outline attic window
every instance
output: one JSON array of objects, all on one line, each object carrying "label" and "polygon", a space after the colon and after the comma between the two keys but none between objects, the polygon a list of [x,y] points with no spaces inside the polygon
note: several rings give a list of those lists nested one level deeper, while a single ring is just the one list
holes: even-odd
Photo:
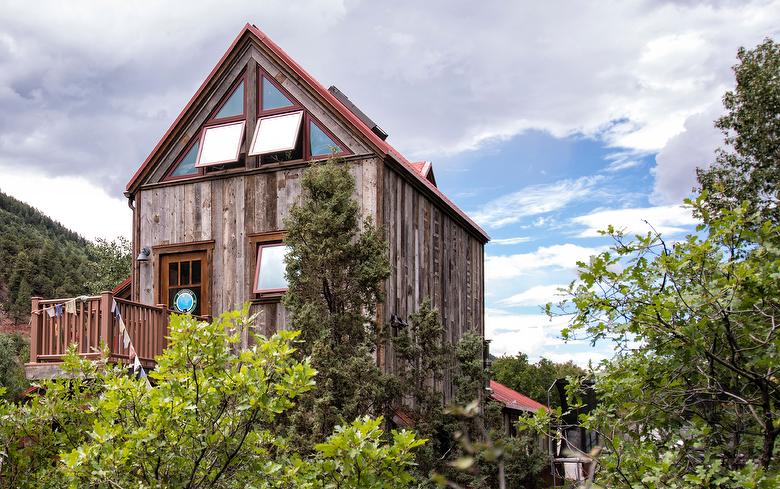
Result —
[{"label": "attic window", "polygon": [[261,101],[261,111],[266,111],[291,107],[297,105],[279,89],[267,76],[263,75],[262,78]]},{"label": "attic window", "polygon": [[285,275],[285,267],[284,258],[289,248],[281,243],[262,245],[258,247],[257,264],[255,278],[254,293],[262,294],[267,293],[277,293],[287,291],[288,285]]},{"label": "attic window", "polygon": [[310,154],[312,157],[319,156],[327,156],[347,153],[340,143],[339,143],[314,120],[309,116],[309,142]]},{"label": "attic window", "polygon": [[297,143],[299,136],[303,114],[302,110],[297,112],[260,118],[258,122],[250,149],[249,155],[266,155],[286,151],[292,151],[296,149]]},{"label": "attic window", "polygon": [[169,177],[177,177],[191,175],[199,173],[199,171],[196,165],[199,147],[199,143],[197,140],[188,150],[172,172],[170,173]]},{"label": "attic window", "polygon": [[203,131],[200,143],[200,150],[196,167],[200,167],[232,163],[238,161],[242,141],[244,133],[245,121],[236,122],[207,127]]},{"label": "attic window", "polygon": [[230,117],[239,116],[244,114],[244,83],[242,80],[223,104],[213,119],[221,119]]}]

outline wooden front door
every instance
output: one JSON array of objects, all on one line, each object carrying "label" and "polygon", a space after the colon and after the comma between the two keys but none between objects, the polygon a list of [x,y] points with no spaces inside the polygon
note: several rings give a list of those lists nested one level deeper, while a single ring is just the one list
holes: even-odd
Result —
[{"label": "wooden front door", "polygon": [[195,315],[210,315],[210,277],[206,251],[194,251],[194,252],[167,254],[161,256],[160,267],[160,303],[164,304],[171,310],[178,313],[189,312]]}]

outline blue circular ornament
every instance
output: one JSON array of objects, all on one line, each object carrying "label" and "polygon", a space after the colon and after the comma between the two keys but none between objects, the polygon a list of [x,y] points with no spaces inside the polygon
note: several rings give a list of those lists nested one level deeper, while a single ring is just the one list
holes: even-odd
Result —
[{"label": "blue circular ornament", "polygon": [[174,297],[173,304],[176,311],[182,313],[189,313],[193,311],[197,304],[197,299],[195,293],[189,289],[183,289],[178,291]]}]

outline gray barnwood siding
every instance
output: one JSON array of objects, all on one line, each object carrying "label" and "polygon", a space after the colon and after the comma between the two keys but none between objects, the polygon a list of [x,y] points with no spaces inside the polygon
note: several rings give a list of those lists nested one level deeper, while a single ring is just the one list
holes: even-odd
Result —
[{"label": "gray barnwood siding", "polygon": [[[198,101],[162,143],[151,167],[134,197],[135,203],[133,245],[136,255],[144,245],[153,249],[150,263],[135,266],[133,273],[133,299],[148,304],[159,303],[157,280],[161,246],[207,243],[211,258],[210,313],[215,316],[251,300],[251,311],[258,313],[257,331],[266,334],[288,326],[286,312],[280,303],[259,303],[252,292],[256,257],[250,235],[282,230],[289,210],[300,198],[300,178],[308,162],[260,164],[258,157],[247,157],[245,166],[224,170],[211,169],[207,175],[185,180],[162,182],[165,174],[177,160],[239,75],[246,74],[248,98],[246,136],[241,152],[245,154],[257,120],[257,66],[261,67],[272,76],[327,128],[341,140],[354,155],[345,159],[356,181],[355,195],[364,217],[371,217],[384,228],[393,273],[385,285],[386,301],[378,310],[378,322],[387,325],[393,313],[406,320],[424,298],[429,298],[441,314],[449,341],[455,343],[468,329],[484,334],[483,244],[444,204],[430,196],[423,186],[408,175],[402,176],[394,165],[377,157],[364,138],[329,108],[320,104],[316,95],[301,83],[289,68],[277,64],[264,48],[252,42],[239,45]],[[389,343],[379,354],[379,363],[388,371],[394,371],[396,361]],[[448,376],[440,387],[448,399],[452,393],[451,380]],[[249,344],[248,334],[244,332],[243,345]]]},{"label": "gray barnwood siding", "polygon": [[[139,243],[153,249],[151,263],[141,266],[137,299],[146,304],[156,304],[160,300],[156,272],[160,255],[154,248],[164,245],[182,244],[212,241],[214,246],[211,274],[211,314],[215,316],[222,312],[237,308],[256,297],[252,292],[256,255],[248,236],[252,234],[282,230],[290,208],[300,200],[302,167],[273,171],[259,171],[194,182],[181,181],[141,190],[139,200]],[[376,182],[379,159],[365,158],[349,162],[351,172],[357,183],[354,197],[360,204],[363,216],[376,220],[377,212]],[[282,305],[253,303],[251,311],[259,313],[257,325],[260,332],[269,333],[286,326],[286,314]]]},{"label": "gray barnwood siding", "polygon": [[[440,207],[436,205],[413,185],[392,169],[385,167],[382,191],[382,220],[389,249],[392,274],[386,286],[386,298],[381,320],[387,325],[393,313],[406,320],[417,309],[422,300],[428,298],[439,312],[450,342],[454,344],[466,331],[475,331],[484,337],[484,318],[483,245],[480,239],[471,234]],[[396,369],[396,362],[391,345],[386,345],[385,368],[388,372]],[[443,392],[448,400],[452,394],[452,383],[448,375],[444,380]]]}]

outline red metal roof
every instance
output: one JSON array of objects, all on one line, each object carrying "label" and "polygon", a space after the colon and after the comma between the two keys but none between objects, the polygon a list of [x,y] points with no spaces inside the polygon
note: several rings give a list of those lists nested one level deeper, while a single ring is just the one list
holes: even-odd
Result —
[{"label": "red metal roof", "polygon": [[421,175],[427,178],[428,174],[432,167],[432,163],[429,161],[422,161],[420,162],[410,162],[410,166]]},{"label": "red metal roof", "polygon": [[500,383],[490,379],[491,398],[496,401],[502,403],[506,407],[510,409],[534,412],[541,408],[547,410],[547,407],[536,401],[507,387]]},{"label": "red metal roof", "polygon": [[390,145],[375,134],[351,111],[264,33],[254,25],[246,24],[219,61],[141,166],[135,173],[129,182],[126,188],[128,192],[134,192],[136,184],[164,142],[194,104],[209,83],[213,76],[217,73],[244,35],[248,33],[255,37],[259,42],[279,58],[280,62],[286,65],[307,85],[312,89],[356,129],[384,156],[389,156],[400,164],[402,168],[424,185],[447,206],[463,219],[478,234],[486,241],[490,239],[487,233],[451,201],[431,182],[411,165],[413,164]]},{"label": "red metal roof", "polygon": [[118,284],[111,290],[114,295],[118,294],[128,287],[131,286],[132,282],[132,276],[129,276]]}]

